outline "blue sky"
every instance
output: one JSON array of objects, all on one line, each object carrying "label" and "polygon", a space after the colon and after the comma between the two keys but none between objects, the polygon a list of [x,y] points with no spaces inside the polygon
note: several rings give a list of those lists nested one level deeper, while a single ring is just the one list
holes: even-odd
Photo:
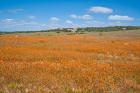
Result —
[{"label": "blue sky", "polygon": [[0,0],[0,31],[16,31],[33,30],[52,29],[52,28],[73,27],[98,27],[111,26],[130,25],[139,26],[140,24],[140,0]]}]

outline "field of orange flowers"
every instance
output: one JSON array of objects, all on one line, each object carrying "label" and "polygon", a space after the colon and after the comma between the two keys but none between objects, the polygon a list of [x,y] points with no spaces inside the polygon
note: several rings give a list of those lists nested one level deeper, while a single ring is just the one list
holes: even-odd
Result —
[{"label": "field of orange flowers", "polygon": [[80,34],[70,35],[54,35],[48,36],[40,34],[32,35],[18,35],[14,34],[8,35],[1,35],[0,38],[0,93],[140,93],[140,35],[133,33],[133,31],[130,31],[130,34],[124,32],[121,34],[108,32],[101,34],[84,34],[78,35]]}]

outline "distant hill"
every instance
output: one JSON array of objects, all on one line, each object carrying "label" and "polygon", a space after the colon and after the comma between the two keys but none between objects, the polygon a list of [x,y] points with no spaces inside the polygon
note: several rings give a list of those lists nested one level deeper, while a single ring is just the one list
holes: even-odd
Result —
[{"label": "distant hill", "polygon": [[80,28],[74,29],[76,28],[63,28],[53,29],[47,30],[33,31],[22,31],[8,32],[3,32],[5,31],[0,32],[0,35],[5,34],[21,33],[29,33],[44,32],[54,32],[58,33],[65,32],[73,32],[74,30],[75,34],[77,32],[107,32],[114,31],[129,30],[135,30],[140,29],[140,26],[116,26],[112,27],[90,27]]}]

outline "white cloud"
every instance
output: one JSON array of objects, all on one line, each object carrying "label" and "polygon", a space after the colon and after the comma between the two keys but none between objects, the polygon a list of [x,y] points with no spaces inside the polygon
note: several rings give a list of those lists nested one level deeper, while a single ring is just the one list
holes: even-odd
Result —
[{"label": "white cloud", "polygon": [[23,11],[24,11],[24,9],[18,8],[16,9],[11,9],[7,10],[7,12],[12,13],[17,13]]},{"label": "white cloud", "polygon": [[92,20],[93,19],[91,15],[84,15],[80,17],[82,18],[80,19],[87,20]]},{"label": "white cloud", "polygon": [[95,20],[91,21],[86,21],[85,23],[91,24],[93,23],[96,24],[94,23],[99,24],[104,24],[104,22]]},{"label": "white cloud", "polygon": [[25,31],[32,30],[37,30],[48,29],[48,25],[46,23],[42,23],[32,20],[27,19],[29,18],[20,20],[9,18],[5,18],[7,19],[0,20],[0,30],[7,31],[22,31],[27,30]]},{"label": "white cloud", "polygon": [[51,17],[48,23],[48,27],[51,28],[60,28],[61,26],[59,22],[61,20],[57,17]]},{"label": "white cloud", "polygon": [[74,23],[70,20],[69,20],[64,21],[68,24],[72,24]]},{"label": "white cloud", "polygon": [[50,21],[55,22],[59,21],[60,19],[56,17],[52,17],[51,16]]},{"label": "white cloud", "polygon": [[28,20],[21,20],[17,21],[17,24],[15,25],[41,25],[37,22]]},{"label": "white cloud", "polygon": [[35,19],[37,17],[33,16],[28,16],[29,19]]},{"label": "white cloud", "polygon": [[2,24],[4,24],[9,25],[15,23],[15,20],[13,19],[8,18],[3,20],[0,22]]},{"label": "white cloud", "polygon": [[69,16],[72,18],[77,19],[79,17],[77,15],[73,14]]},{"label": "white cloud", "polygon": [[101,21],[95,20],[91,20],[93,21],[85,21],[84,25],[83,23],[84,27],[103,27],[109,24],[106,23]]},{"label": "white cloud", "polygon": [[9,26],[17,26],[21,25],[19,26],[28,25],[28,26],[31,25],[43,25],[39,23],[31,20],[25,20],[27,19],[21,20],[17,20],[8,18],[0,21],[0,25]]},{"label": "white cloud", "polygon": [[75,19],[88,20],[92,20],[94,18],[92,16],[87,14],[79,16],[80,15],[78,15],[73,14],[69,16],[74,19]]},{"label": "white cloud", "polygon": [[124,21],[122,20],[127,21],[133,21],[134,19],[134,18],[127,16],[115,15],[111,15],[107,18],[110,20],[118,20],[122,21],[120,20]]},{"label": "white cloud", "polygon": [[97,6],[96,7],[92,7],[88,10],[91,12],[95,13],[99,13],[108,14],[113,12],[113,9],[107,7]]},{"label": "white cloud", "polygon": [[128,25],[127,22],[117,21],[112,21],[107,23],[109,24],[107,25],[112,26],[127,26]]},{"label": "white cloud", "polygon": [[47,24],[41,24],[41,26],[46,27],[47,27]]},{"label": "white cloud", "polygon": [[11,22],[15,20],[13,19],[8,18],[1,21],[5,22]]}]

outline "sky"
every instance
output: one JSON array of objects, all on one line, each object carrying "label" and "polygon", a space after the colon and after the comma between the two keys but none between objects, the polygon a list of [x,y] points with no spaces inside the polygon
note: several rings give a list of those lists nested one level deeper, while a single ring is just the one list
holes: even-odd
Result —
[{"label": "sky", "polygon": [[117,26],[140,26],[140,0],[0,0],[0,31],[32,31],[59,28],[80,27],[96,27]]}]

